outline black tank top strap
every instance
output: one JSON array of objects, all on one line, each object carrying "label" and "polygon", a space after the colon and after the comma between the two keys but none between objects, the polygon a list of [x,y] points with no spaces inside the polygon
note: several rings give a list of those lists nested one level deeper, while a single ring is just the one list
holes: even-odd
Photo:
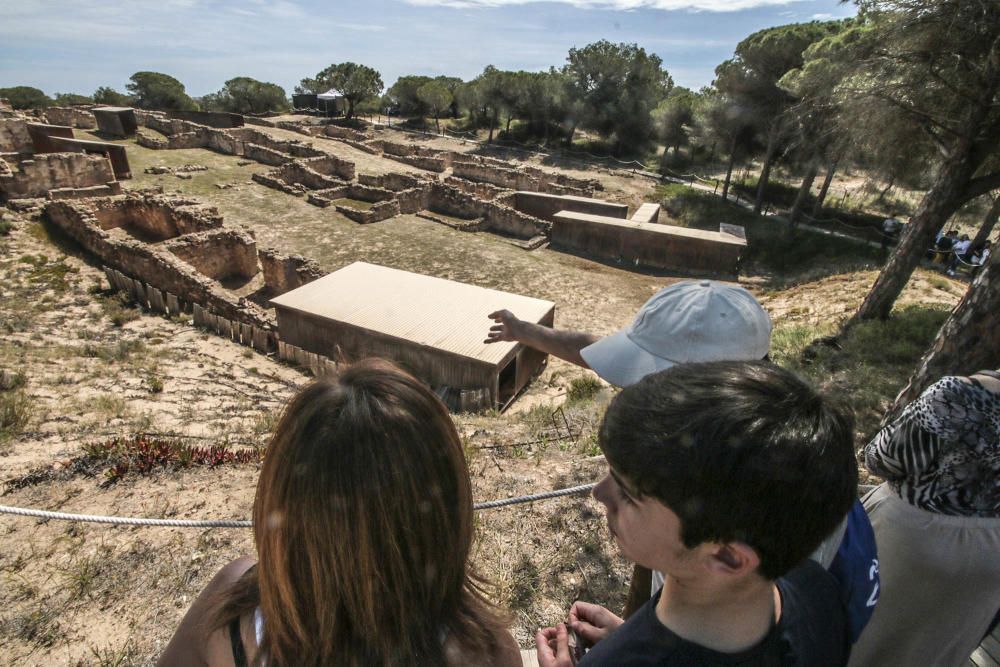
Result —
[{"label": "black tank top strap", "polygon": [[247,658],[242,640],[240,626],[240,617],[235,617],[229,624],[229,629],[233,659],[235,667],[248,667]]}]

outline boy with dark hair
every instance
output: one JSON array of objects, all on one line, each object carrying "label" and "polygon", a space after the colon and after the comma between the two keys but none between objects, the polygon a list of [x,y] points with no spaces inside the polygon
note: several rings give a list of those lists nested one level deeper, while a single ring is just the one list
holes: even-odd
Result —
[{"label": "boy with dark hair", "polygon": [[[576,602],[570,612],[570,629],[593,647],[581,660],[581,667],[667,665],[845,665],[850,645],[845,613],[834,577],[807,557],[843,518],[856,498],[857,474],[851,418],[831,406],[794,375],[768,362],[718,362],[680,365],[649,376],[622,391],[609,406],[598,437],[610,471],[593,493],[606,508],[609,527],[626,558],[666,574],[664,588],[626,622],[600,606]],[[543,667],[572,666],[567,626],[561,624],[538,632],[538,663]]]}]

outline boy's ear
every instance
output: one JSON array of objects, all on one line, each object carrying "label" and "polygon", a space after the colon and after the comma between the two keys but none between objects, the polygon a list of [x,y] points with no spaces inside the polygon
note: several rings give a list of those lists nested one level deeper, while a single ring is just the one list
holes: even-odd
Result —
[{"label": "boy's ear", "polygon": [[717,543],[712,546],[708,561],[709,568],[719,574],[731,576],[742,576],[754,572],[760,564],[760,558],[757,552],[747,544],[740,542],[731,542],[727,543]]}]

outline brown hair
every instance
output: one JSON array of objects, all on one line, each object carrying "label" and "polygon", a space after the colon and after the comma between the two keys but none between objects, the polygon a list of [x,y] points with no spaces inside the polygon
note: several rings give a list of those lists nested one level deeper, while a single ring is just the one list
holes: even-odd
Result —
[{"label": "brown hair", "polygon": [[260,607],[265,627],[255,663],[275,667],[293,665],[445,665],[444,637],[469,655],[496,656],[505,619],[483,596],[479,581],[467,563],[473,538],[471,487],[461,442],[445,406],[426,386],[385,360],[363,360],[344,371],[335,381],[318,381],[303,389],[286,408],[267,449],[256,492],[253,516],[259,562],[215,602],[212,631]]}]

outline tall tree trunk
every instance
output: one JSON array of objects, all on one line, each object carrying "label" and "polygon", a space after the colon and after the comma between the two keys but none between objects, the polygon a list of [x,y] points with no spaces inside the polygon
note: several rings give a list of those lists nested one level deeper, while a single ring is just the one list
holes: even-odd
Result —
[{"label": "tall tree trunk", "polygon": [[439,135],[441,133],[440,129],[438,112],[435,112],[435,119],[436,131]]},{"label": "tall tree trunk", "polygon": [[717,145],[717,141],[713,141],[711,147],[709,156],[707,162],[711,164],[714,160]]},{"label": "tall tree trunk", "polygon": [[573,137],[575,133],[576,127],[576,123],[571,124],[564,144],[568,147],[572,145]]},{"label": "tall tree trunk", "polygon": [[509,138],[511,121],[512,121],[512,115],[509,114],[507,120],[506,127],[505,131],[508,138]]},{"label": "tall tree trunk", "polygon": [[905,286],[926,250],[932,246],[936,234],[964,202],[963,195],[976,168],[971,142],[962,138],[950,157],[946,159],[939,172],[935,183],[922,199],[889,260],[877,278],[871,290],[857,311],[845,325],[845,330],[860,321],[877,318],[884,319],[888,317],[898,296]]},{"label": "tall tree trunk", "polygon": [[488,143],[493,143],[494,130],[497,120],[498,113],[495,108],[494,111],[490,118],[490,125],[488,139]]},{"label": "tall tree trunk", "polygon": [[978,248],[988,239],[1000,217],[1000,193],[998,193],[990,209],[984,217],[982,224],[973,241],[969,248]]},{"label": "tall tree trunk", "polygon": [[894,172],[890,177],[889,181],[885,188],[881,190],[877,201],[883,201],[891,189],[893,188],[896,176]]},{"label": "tall tree trunk", "polygon": [[992,254],[986,265],[982,267],[964,297],[945,322],[906,386],[897,396],[892,407],[884,418],[883,425],[895,418],[904,407],[918,397],[925,388],[944,375],[969,375],[983,369],[995,369],[1000,363],[1000,252]]},{"label": "tall tree trunk", "polygon": [[730,150],[730,158],[728,164],[722,195],[722,199],[726,200],[728,195],[733,167],[734,166],[737,142],[736,136],[734,136],[731,143]]},{"label": "tall tree trunk", "polygon": [[348,104],[346,115],[346,119],[352,119],[354,112],[354,101],[350,98],[345,98]]},{"label": "tall tree trunk", "polygon": [[668,172],[668,161],[669,147],[664,146],[664,151],[661,157],[659,169],[659,172],[664,175]]},{"label": "tall tree trunk", "polygon": [[796,227],[802,214],[802,210],[804,206],[809,192],[818,173],[818,165],[814,160],[810,165],[800,187],[791,211],[789,217],[789,224],[790,230]]},{"label": "tall tree trunk", "polygon": [[814,218],[818,215],[827,195],[840,158],[835,158],[829,163],[824,180],[813,207],[811,214]]},{"label": "tall tree trunk", "polygon": [[753,212],[758,215],[763,207],[764,198],[774,155],[776,149],[778,136],[780,132],[781,121],[776,119],[773,123],[768,134],[768,141],[758,186]]}]

